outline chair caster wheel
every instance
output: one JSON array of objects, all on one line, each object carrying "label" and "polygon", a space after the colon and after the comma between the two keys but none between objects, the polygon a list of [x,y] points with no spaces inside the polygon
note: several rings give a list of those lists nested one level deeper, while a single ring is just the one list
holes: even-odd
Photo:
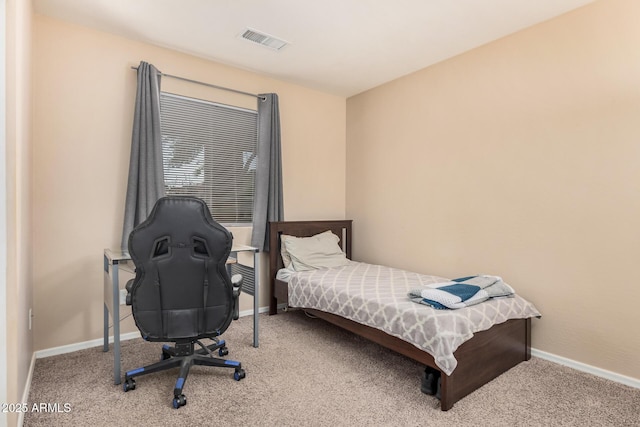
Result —
[{"label": "chair caster wheel", "polygon": [[218,350],[218,353],[221,358],[222,357],[226,356],[230,353],[229,352],[228,348],[224,347],[223,347]]},{"label": "chair caster wheel", "polygon": [[135,390],[136,386],[136,383],[134,379],[130,378],[127,378],[123,383],[123,391],[126,392],[130,391],[131,390]]},{"label": "chair caster wheel", "polygon": [[173,407],[176,409],[180,408],[181,406],[185,406],[187,402],[186,400],[186,396],[183,394],[173,398]]},{"label": "chair caster wheel", "polygon": [[240,381],[241,379],[245,378],[246,374],[244,370],[245,369],[237,369],[234,373],[234,378],[236,381]]}]

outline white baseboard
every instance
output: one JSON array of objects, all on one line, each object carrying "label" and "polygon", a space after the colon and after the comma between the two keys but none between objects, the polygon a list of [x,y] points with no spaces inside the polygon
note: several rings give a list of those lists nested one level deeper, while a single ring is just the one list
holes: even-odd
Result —
[{"label": "white baseboard", "polygon": [[[30,391],[30,387],[32,382],[33,374],[35,366],[36,355],[33,353],[30,364],[28,375],[26,379],[25,386],[21,402],[27,403]],[[25,412],[20,410],[18,414],[17,425],[18,427],[22,427],[24,422],[24,418]]]},{"label": "white baseboard", "polygon": [[[39,350],[35,352],[36,359],[49,357],[73,352],[103,345],[104,341],[103,338],[71,344],[47,349]],[[131,333],[120,334],[120,340],[123,341],[138,338],[141,336],[139,332],[129,332]],[[109,336],[109,343],[113,343],[113,336]]]},{"label": "white baseboard", "polygon": [[584,372],[635,388],[640,389],[640,380],[603,369],[592,366],[587,364],[532,348],[531,351],[531,355],[546,360]]},{"label": "white baseboard", "polygon": [[[47,349],[39,350],[34,353],[36,359],[43,358],[63,354],[69,353],[99,346],[102,346],[104,342],[103,338],[61,346]],[[120,340],[123,341],[142,337],[139,332],[135,331],[136,332],[125,333],[120,335]],[[253,310],[244,310],[239,313],[241,317],[253,315]],[[269,312],[269,307],[259,307],[259,313]],[[109,336],[109,343],[113,343],[113,336]]]},{"label": "white baseboard", "polygon": [[[239,316],[242,317],[253,315],[253,309],[248,310],[240,311]],[[259,313],[264,313],[269,311],[269,307],[259,307]]]}]

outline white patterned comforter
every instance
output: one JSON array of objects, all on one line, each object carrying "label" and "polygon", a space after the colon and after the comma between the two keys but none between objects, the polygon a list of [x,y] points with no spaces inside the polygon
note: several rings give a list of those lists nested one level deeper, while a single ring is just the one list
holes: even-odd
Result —
[{"label": "white patterned comforter", "polygon": [[446,281],[445,278],[414,273],[383,266],[354,262],[346,266],[293,273],[288,283],[289,307],[311,308],[335,314],[375,328],[402,339],[431,354],[439,368],[449,376],[458,365],[453,353],[458,347],[477,333],[510,319],[536,317],[541,315],[532,304],[517,295],[513,297],[494,299],[469,307],[456,310],[438,310],[411,301],[408,297],[409,292],[428,284]]}]

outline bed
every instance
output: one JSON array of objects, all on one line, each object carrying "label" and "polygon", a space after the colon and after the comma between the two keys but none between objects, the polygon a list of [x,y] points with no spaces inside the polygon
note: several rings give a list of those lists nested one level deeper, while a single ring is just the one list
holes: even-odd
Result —
[{"label": "bed", "polygon": [[[269,271],[271,295],[270,315],[277,314],[279,304],[289,304],[290,298],[295,301],[294,306],[303,309],[308,313],[381,345],[416,361],[439,374],[440,380],[439,390],[440,406],[443,411],[449,410],[457,401],[521,362],[530,359],[531,317],[539,317],[537,311],[529,309],[523,317],[502,319],[483,330],[468,335],[461,344],[454,344],[448,357],[455,361],[452,368],[439,353],[435,353],[414,339],[405,339],[403,334],[369,321],[361,320],[356,316],[346,315],[338,310],[321,308],[309,300],[309,295],[301,299],[293,294],[305,278],[336,273],[334,281],[342,274],[352,276],[355,270],[387,269],[385,267],[371,266],[367,264],[355,263],[342,267],[300,272],[289,282],[278,279],[285,265],[281,249],[281,236],[311,237],[327,231],[334,234],[346,258],[352,260],[352,220],[332,220],[327,221],[286,221],[270,223]],[[409,301],[407,306],[412,313],[417,312],[431,316],[444,316],[453,311],[459,315],[470,309],[452,310],[438,310]],[[426,276],[390,269],[393,274],[415,275],[420,280],[438,280],[436,276]],[[439,332],[424,341],[437,341]],[[328,290],[315,290],[316,294],[324,295]],[[448,339],[445,331],[443,340]]]}]

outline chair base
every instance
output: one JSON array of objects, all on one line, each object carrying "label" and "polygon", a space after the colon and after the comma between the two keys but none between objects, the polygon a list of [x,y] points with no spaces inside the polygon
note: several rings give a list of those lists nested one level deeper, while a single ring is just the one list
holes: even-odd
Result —
[{"label": "chair base", "polygon": [[[134,377],[145,375],[177,367],[181,367],[174,391],[173,407],[177,409],[182,406],[186,405],[186,397],[182,392],[185,383],[191,366],[196,365],[230,368],[234,368],[234,379],[238,381],[244,378],[246,374],[242,368],[240,362],[213,357],[213,352],[217,350],[220,357],[229,354],[224,340],[214,340],[214,343],[207,346],[198,341],[194,341],[178,343],[173,347],[165,344],[162,349],[162,360],[153,364],[143,367],[131,370],[126,372],[123,384],[123,389],[125,392],[136,389],[136,384]],[[203,348],[196,350],[194,345],[196,342]]]}]

